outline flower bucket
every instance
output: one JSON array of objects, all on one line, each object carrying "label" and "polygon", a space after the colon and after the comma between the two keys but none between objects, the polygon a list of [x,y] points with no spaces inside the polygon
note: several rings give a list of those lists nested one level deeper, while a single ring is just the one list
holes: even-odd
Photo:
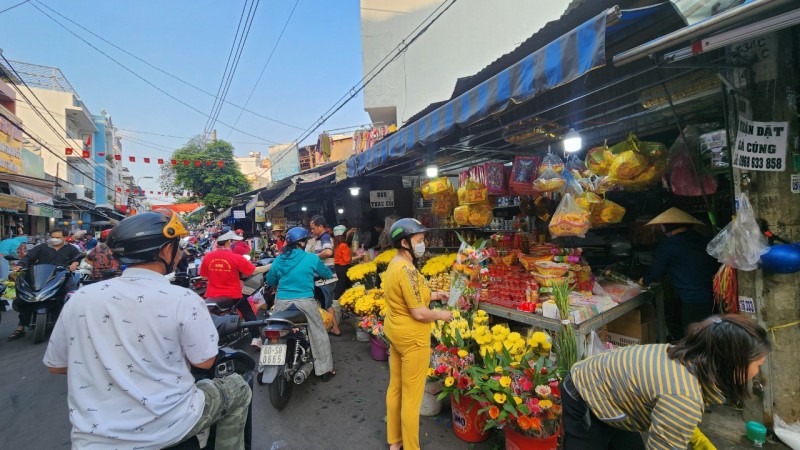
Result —
[{"label": "flower bucket", "polygon": [[438,399],[438,395],[441,393],[442,387],[442,381],[430,381],[426,383],[424,391],[423,398],[420,410],[420,415],[423,416],[429,417],[438,415],[441,411],[443,405],[444,399]]},{"label": "flower bucket", "polygon": [[370,353],[373,360],[380,361],[387,361],[389,358],[389,346],[381,339],[375,336],[370,336]]},{"label": "flower bucket", "polygon": [[356,337],[357,341],[362,342],[369,342],[371,338],[371,335],[366,331],[360,328],[356,328]]},{"label": "flower bucket", "polygon": [[525,436],[519,433],[507,425],[504,429],[506,445],[506,450],[557,450],[559,433],[558,433],[546,438],[538,438]]},{"label": "flower bucket", "polygon": [[483,431],[487,421],[485,414],[479,414],[480,407],[478,403],[469,396],[463,395],[456,402],[455,397],[451,397],[452,421],[453,431],[457,437],[466,442],[478,443],[487,440],[490,435],[490,430]]}]

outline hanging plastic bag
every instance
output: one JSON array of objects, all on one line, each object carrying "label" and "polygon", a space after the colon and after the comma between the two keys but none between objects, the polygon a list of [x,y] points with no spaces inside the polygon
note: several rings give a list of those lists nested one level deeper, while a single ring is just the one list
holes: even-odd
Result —
[{"label": "hanging plastic bag", "polygon": [[603,199],[597,195],[591,192],[584,192],[583,194],[575,198],[577,204],[582,208],[588,211],[593,212],[597,208],[603,204]]},{"label": "hanging plastic bag", "polygon": [[606,143],[602,146],[593,148],[588,151],[585,160],[586,167],[594,174],[600,176],[606,176],[613,161],[614,157]]},{"label": "hanging plastic bag", "polygon": [[603,342],[599,337],[596,331],[593,330],[590,334],[589,340],[589,344],[587,348],[587,357],[589,357],[609,351],[613,349],[613,345],[610,343]]},{"label": "hanging plastic bag", "polygon": [[550,166],[546,166],[540,173],[536,180],[533,181],[533,189],[539,192],[556,192],[562,189],[566,184],[565,180]]},{"label": "hanging plastic bag", "polygon": [[470,209],[470,205],[463,205],[455,208],[453,212],[453,217],[458,226],[465,226],[469,225]]},{"label": "hanging plastic bag", "polygon": [[592,224],[596,226],[606,225],[620,223],[625,214],[626,209],[620,205],[612,201],[603,199],[601,204],[592,211]]},{"label": "hanging plastic bag", "polygon": [[609,169],[609,177],[613,180],[631,180],[646,170],[649,164],[648,158],[636,150],[629,150],[617,155],[614,160]]},{"label": "hanging plastic bag", "polygon": [[588,170],[585,164],[582,160],[578,158],[576,154],[570,154],[567,158],[565,164],[565,169],[571,173],[577,178],[582,178],[588,176]]},{"label": "hanging plastic bag", "polygon": [[459,205],[470,205],[488,202],[488,191],[485,185],[476,182],[469,178],[466,183],[457,190]]},{"label": "hanging plastic bag", "polygon": [[578,206],[571,194],[566,193],[555,212],[549,226],[549,230],[552,237],[560,237],[571,236],[584,237],[591,225],[590,212]]},{"label": "hanging plastic bag", "polygon": [[420,189],[425,200],[431,200],[434,196],[445,193],[453,189],[452,185],[447,177],[439,177],[439,178],[426,182],[422,185]]},{"label": "hanging plastic bag", "polygon": [[570,171],[564,171],[561,175],[563,180],[565,181],[565,187],[560,191],[562,194],[566,193],[570,193],[576,198],[580,197],[584,192],[583,188],[574,174]]},{"label": "hanging plastic bag", "polygon": [[544,158],[539,168],[540,174],[546,167],[550,167],[554,171],[559,174],[563,172],[565,166],[563,160],[558,156],[553,154],[548,151],[547,155]]},{"label": "hanging plastic bag", "polygon": [[673,194],[680,196],[698,196],[702,195],[704,190],[706,195],[714,194],[717,189],[717,183],[715,178],[710,175],[705,175],[698,178],[702,183],[703,189],[700,188],[700,184],[690,161],[691,156],[688,151],[682,150],[676,154],[671,162],[670,167],[671,172],[669,180]]},{"label": "hanging plastic bag", "polygon": [[602,177],[597,180],[596,184],[595,193],[601,195],[614,190],[618,189],[619,186],[616,181],[613,180],[609,177]]},{"label": "hanging plastic bag", "polygon": [[492,222],[493,216],[493,211],[491,206],[487,203],[481,203],[483,204],[472,205],[470,206],[469,215],[469,224],[476,227],[484,227],[488,225]]},{"label": "hanging plastic bag", "polygon": [[758,266],[761,256],[768,252],[768,245],[767,238],[762,234],[747,196],[743,193],[738,197],[739,209],[736,217],[711,240],[707,246],[707,253],[715,258],[721,263],[739,270],[748,271],[755,270]]}]

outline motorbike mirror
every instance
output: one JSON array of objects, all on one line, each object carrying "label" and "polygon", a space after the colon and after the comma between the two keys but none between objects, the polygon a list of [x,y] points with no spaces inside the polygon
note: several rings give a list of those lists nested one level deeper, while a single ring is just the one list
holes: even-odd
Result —
[{"label": "motorbike mirror", "polygon": [[20,258],[15,255],[9,254],[3,256],[8,261],[16,261],[20,259]]}]

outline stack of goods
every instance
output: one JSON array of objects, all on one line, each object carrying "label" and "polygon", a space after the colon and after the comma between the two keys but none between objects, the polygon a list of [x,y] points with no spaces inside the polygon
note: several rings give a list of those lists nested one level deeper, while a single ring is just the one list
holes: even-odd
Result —
[{"label": "stack of goods", "polygon": [[457,192],[459,206],[455,209],[453,213],[456,223],[460,226],[468,226],[483,227],[489,224],[492,220],[492,208],[489,203],[488,190],[486,186],[468,177]]},{"label": "stack of goods", "polygon": [[490,264],[482,278],[484,288],[481,292],[481,301],[528,312],[534,312],[539,299],[539,284],[531,274],[518,265],[508,265],[500,263]]},{"label": "stack of goods", "polygon": [[611,147],[605,145],[591,149],[587,154],[585,162],[587,168],[598,177],[603,177],[598,184],[599,194],[618,187],[626,190],[640,190],[659,180],[665,171],[667,164],[667,148],[661,143],[640,141],[632,132],[626,140]]},{"label": "stack of goods", "polygon": [[457,205],[458,200],[453,185],[447,177],[440,177],[435,179],[427,181],[420,188],[423,199],[432,201],[432,205],[431,210],[433,215],[437,217],[444,218],[448,217],[452,214],[453,210]]}]

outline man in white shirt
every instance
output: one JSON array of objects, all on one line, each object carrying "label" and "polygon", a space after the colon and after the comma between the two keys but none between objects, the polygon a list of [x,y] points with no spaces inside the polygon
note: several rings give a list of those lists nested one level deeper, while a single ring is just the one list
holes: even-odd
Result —
[{"label": "man in white shirt", "polygon": [[54,330],[43,361],[50,372],[68,375],[68,399],[73,448],[160,449],[183,441],[216,423],[216,448],[244,449],[244,429],[251,392],[245,381],[237,374],[195,384],[189,365],[204,369],[212,367],[218,353],[218,335],[202,298],[187,289],[171,285],[163,275],[173,271],[181,256],[179,238],[188,234],[179,216],[171,212],[148,212],[126,218],[112,230],[107,242],[118,262],[130,265],[121,277],[85,286],[73,295],[62,311]]}]

